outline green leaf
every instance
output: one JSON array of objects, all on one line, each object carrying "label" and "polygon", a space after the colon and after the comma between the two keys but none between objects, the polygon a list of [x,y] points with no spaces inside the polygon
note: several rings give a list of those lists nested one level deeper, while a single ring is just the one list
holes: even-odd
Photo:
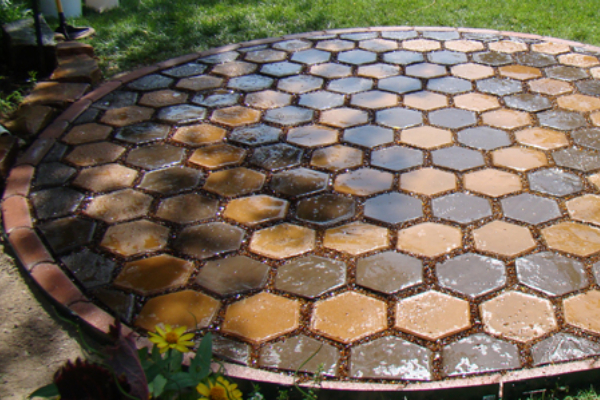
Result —
[{"label": "green leaf", "polygon": [[184,389],[189,387],[193,387],[197,386],[199,382],[190,374],[184,372],[180,372],[174,374],[169,377],[169,382],[164,390],[179,390]]},{"label": "green leaf", "polygon": [[212,356],[212,333],[208,332],[204,337],[200,343],[196,352],[196,354],[190,365],[190,369],[198,380],[201,380],[207,377],[210,372],[210,368]]},{"label": "green leaf", "polygon": [[144,367],[144,370],[146,377],[149,382],[153,381],[156,376],[160,373],[161,369],[159,365],[155,364],[154,364],[145,369]]},{"label": "green leaf", "polygon": [[172,372],[177,372],[181,371],[182,367],[183,357],[183,353],[180,352],[176,350],[172,349],[168,354],[170,355],[166,358],[169,360],[169,370]]},{"label": "green leaf", "polygon": [[29,398],[36,397],[44,397],[49,398],[54,397],[59,395],[58,388],[54,383],[45,386],[38,389],[29,395]]},{"label": "green leaf", "polygon": [[153,396],[158,397],[164,392],[165,387],[167,383],[167,380],[163,375],[159,374],[153,379],[152,383],[153,387]]}]

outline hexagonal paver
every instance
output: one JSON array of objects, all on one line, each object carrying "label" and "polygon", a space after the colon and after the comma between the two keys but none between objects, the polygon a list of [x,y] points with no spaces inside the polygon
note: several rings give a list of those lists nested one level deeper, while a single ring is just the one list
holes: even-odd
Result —
[{"label": "hexagonal paver", "polygon": [[512,56],[508,54],[492,51],[487,52],[482,52],[473,54],[473,59],[475,62],[491,66],[500,66],[510,64],[514,61]]},{"label": "hexagonal paver", "polygon": [[469,93],[454,97],[454,105],[459,108],[467,110],[480,112],[489,110],[501,107],[496,97],[484,94],[478,93]]},{"label": "hexagonal paver", "polygon": [[538,94],[524,93],[514,95],[505,97],[504,101],[507,106],[513,108],[523,111],[533,112],[537,112],[549,109],[553,107],[552,101],[548,98]]},{"label": "hexagonal paver", "polygon": [[136,148],[130,151],[126,159],[126,162],[131,165],[146,169],[156,169],[180,163],[183,159],[186,151],[182,148],[163,144],[155,144]]},{"label": "hexagonal paver", "polygon": [[416,285],[422,283],[423,278],[422,265],[421,261],[413,257],[392,251],[386,251],[375,255],[362,258],[357,261],[356,274],[356,281],[358,285],[380,292],[391,294]]},{"label": "hexagonal paver", "polygon": [[570,334],[558,333],[548,338],[543,340],[532,347],[532,356],[535,366],[546,364],[553,364],[561,362],[584,358],[596,355],[600,352],[600,345],[587,339],[579,337]]},{"label": "hexagonal paver", "polygon": [[511,257],[523,253],[532,249],[537,245],[529,229],[524,227],[502,221],[493,221],[473,231],[473,236],[475,244],[475,248],[480,251]]},{"label": "hexagonal paver", "polygon": [[355,212],[355,200],[344,196],[333,194],[325,194],[303,199],[297,203],[296,217],[300,220],[319,225],[331,225],[350,218],[354,216]]},{"label": "hexagonal paver", "polygon": [[242,91],[257,91],[266,89],[272,86],[273,79],[257,74],[252,75],[247,75],[239,77],[230,78],[227,86],[230,88],[235,89]]},{"label": "hexagonal paver", "polygon": [[166,290],[180,287],[186,284],[193,271],[194,266],[191,262],[165,254],[151,257],[131,262],[125,263],[124,267],[114,281],[113,284],[118,287],[127,290],[131,290],[144,296],[159,293]]},{"label": "hexagonal paver", "polygon": [[213,292],[223,296],[242,293],[262,288],[266,285],[270,268],[267,264],[254,260],[244,256],[235,256],[228,258],[206,262],[197,275],[194,282]]},{"label": "hexagonal paver", "polygon": [[528,193],[524,193],[516,196],[509,197],[501,200],[503,212],[506,217],[530,224],[538,224],[543,223],[561,216],[560,210],[555,200],[549,199]]},{"label": "hexagonal paver", "polygon": [[281,134],[281,130],[264,124],[259,124],[248,127],[240,127],[236,128],[229,134],[228,139],[233,142],[244,144],[250,146],[259,146],[265,144],[273,143],[278,141]]},{"label": "hexagonal paver", "polygon": [[573,219],[578,221],[592,223],[596,225],[600,225],[600,196],[592,194],[587,194],[573,199],[566,202],[567,209],[570,215]]},{"label": "hexagonal paver", "polygon": [[311,110],[304,108],[293,106],[284,107],[273,109],[266,111],[263,119],[266,121],[276,123],[285,126],[291,126],[311,121],[314,114]]},{"label": "hexagonal paver", "polygon": [[356,378],[418,380],[425,381],[432,379],[431,368],[431,351],[397,337],[388,336],[354,347],[351,352],[350,376]]},{"label": "hexagonal paver", "polygon": [[194,151],[188,161],[194,164],[210,169],[216,169],[234,165],[240,165],[246,155],[246,151],[242,148],[225,144],[217,144],[219,145],[206,146]]},{"label": "hexagonal paver", "polygon": [[266,91],[256,92],[249,94],[245,97],[245,104],[252,107],[256,108],[265,109],[269,109],[281,107],[290,105],[292,96],[278,91],[268,90],[264,90]]},{"label": "hexagonal paver", "polygon": [[[293,331],[299,327],[300,309],[299,301],[289,299],[269,293],[260,293],[231,304],[227,307],[222,325],[222,330],[227,333],[237,336],[255,343],[263,342]],[[277,314],[277,318],[272,317]]]},{"label": "hexagonal paver", "polygon": [[480,305],[480,309],[485,330],[489,333],[520,342],[528,342],[544,335],[555,329],[557,324],[551,303],[547,300],[523,293],[512,291],[508,291],[493,299],[485,302]]},{"label": "hexagonal paver", "polygon": [[172,138],[175,141],[191,146],[199,146],[208,144],[212,144],[220,142],[224,139],[227,132],[221,128],[213,125],[202,123],[178,128]]},{"label": "hexagonal paver", "polygon": [[387,315],[385,302],[354,292],[346,292],[330,298],[316,302],[314,308],[310,328],[322,335],[343,343],[349,343],[360,339],[386,329],[387,325]]},{"label": "hexagonal paver", "polygon": [[277,87],[279,89],[290,93],[297,94],[305,93],[311,91],[321,88],[323,84],[323,79],[311,76],[301,75],[297,75],[279,80]]},{"label": "hexagonal paver", "polygon": [[397,249],[401,250],[425,257],[436,257],[449,252],[462,246],[462,233],[460,229],[437,223],[428,222],[419,224],[406,229],[403,229],[398,232],[398,238]]},{"label": "hexagonal paver", "polygon": [[383,54],[383,59],[386,63],[406,65],[410,64],[424,61],[423,55],[417,52],[401,50],[397,51],[394,51]]},{"label": "hexagonal paver", "polygon": [[146,173],[140,183],[137,187],[149,191],[165,195],[178,193],[198,186],[204,175],[201,171],[186,167],[170,167]]},{"label": "hexagonal paver", "polygon": [[494,69],[490,67],[471,63],[462,64],[451,67],[451,74],[457,77],[472,80],[476,80],[486,78],[494,75]]},{"label": "hexagonal paver", "polygon": [[451,144],[453,140],[452,132],[448,130],[427,126],[417,127],[403,130],[401,133],[401,142],[420,148],[429,149],[445,145]]},{"label": "hexagonal paver", "polygon": [[313,154],[310,163],[311,166],[328,170],[329,171],[337,171],[362,165],[363,161],[363,152],[352,147],[340,145],[335,145],[316,150]]},{"label": "hexagonal paver", "polygon": [[338,361],[340,357],[340,351],[336,347],[318,340],[302,335],[287,338],[282,342],[280,341],[269,344],[261,348],[259,358],[259,365],[264,368],[274,368],[282,370],[307,372],[315,374],[318,372],[328,376],[336,376],[338,368]]},{"label": "hexagonal paver", "polygon": [[560,296],[583,288],[588,285],[585,268],[582,263],[562,255],[549,252],[544,252],[517,259],[515,264],[519,281],[525,285],[542,292],[550,296]]},{"label": "hexagonal paver", "polygon": [[287,134],[286,140],[290,143],[306,147],[312,147],[323,146],[335,143],[338,141],[338,131],[334,129],[318,125],[309,125],[290,129]]},{"label": "hexagonal paver", "polygon": [[424,156],[422,151],[401,146],[392,146],[374,150],[371,154],[371,165],[377,167],[392,171],[400,171],[424,164],[423,163]]},{"label": "hexagonal paver", "polygon": [[482,92],[498,96],[502,96],[514,94],[520,92],[523,88],[521,82],[511,79],[489,78],[490,79],[481,80],[476,83],[477,89]]},{"label": "hexagonal paver", "polygon": [[578,94],[562,96],[557,99],[559,107],[569,110],[582,112],[586,112],[595,111],[600,109],[600,99],[590,96]]},{"label": "hexagonal paver", "polygon": [[448,106],[447,105],[447,100],[445,96],[431,92],[427,91],[421,91],[419,92],[412,93],[404,96],[404,105],[413,108],[426,111],[444,107]]},{"label": "hexagonal paver", "polygon": [[508,148],[500,149],[492,152],[492,162],[495,166],[499,166],[518,171],[525,171],[549,165],[545,154],[543,152],[536,150],[527,148],[515,147],[510,147]]},{"label": "hexagonal paver", "polygon": [[344,130],[343,141],[365,147],[372,148],[383,144],[390,143],[394,140],[394,134],[393,130],[372,125],[367,125],[359,127]]},{"label": "hexagonal paver", "polygon": [[282,51],[272,50],[268,49],[266,50],[261,50],[251,51],[246,54],[245,60],[258,63],[266,63],[280,61],[284,60],[286,57],[286,53]]},{"label": "hexagonal paver", "polygon": [[325,51],[314,49],[308,49],[300,51],[294,53],[291,58],[291,61],[295,61],[300,63],[309,65],[322,63],[326,62],[330,60],[331,54]]},{"label": "hexagonal paver", "polygon": [[556,196],[563,196],[575,193],[581,191],[583,188],[583,181],[576,175],[569,173],[557,168],[553,168],[536,171],[528,174],[528,177],[530,189],[539,192]]},{"label": "hexagonal paver", "polygon": [[580,171],[587,172],[600,169],[600,153],[592,150],[573,147],[568,148],[564,148],[553,153],[552,156],[557,165],[560,166],[575,169]]},{"label": "hexagonal paver", "polygon": [[122,127],[145,121],[149,121],[154,113],[154,109],[146,107],[134,106],[128,106],[126,107],[116,108],[108,110],[106,112],[100,121],[105,124],[118,127]]},{"label": "hexagonal paver", "polygon": [[454,129],[463,128],[477,123],[477,119],[474,112],[460,109],[448,108],[445,109],[433,111],[429,113],[429,120],[431,124],[444,128]]},{"label": "hexagonal paver", "polygon": [[600,251],[600,229],[579,223],[573,222],[562,222],[555,225],[542,229],[542,236],[549,248],[583,257],[587,257]]},{"label": "hexagonal paver", "polygon": [[168,324],[174,327],[183,326],[193,329],[200,329],[208,327],[219,310],[221,303],[217,300],[204,294],[191,290],[185,290],[168,294],[152,298],[146,302],[136,320],[134,324],[149,331],[154,331],[157,324]]},{"label": "hexagonal paver", "polygon": [[345,94],[350,94],[362,92],[369,90],[373,87],[373,81],[370,79],[355,77],[349,77],[345,78],[337,79],[330,81],[327,87],[328,90]]},{"label": "hexagonal paver", "polygon": [[235,168],[233,169],[213,172],[207,179],[203,187],[206,190],[224,196],[232,197],[251,193],[261,189],[265,180],[265,175],[255,171],[245,168]]},{"label": "hexagonal paver", "polygon": [[396,41],[381,39],[372,39],[368,40],[360,41],[359,46],[361,48],[370,51],[378,52],[382,52],[394,50],[398,48],[398,44]]},{"label": "hexagonal paver", "polygon": [[483,123],[494,127],[506,129],[513,129],[531,124],[531,119],[528,113],[524,112],[504,109],[490,111],[482,114],[482,119]]},{"label": "hexagonal paver", "polygon": [[283,219],[287,212],[289,205],[287,201],[270,196],[264,195],[257,195],[233,200],[228,203],[223,214],[224,217],[232,219],[241,224],[252,226],[267,222]]},{"label": "hexagonal paver", "polygon": [[234,127],[244,125],[255,123],[260,119],[260,112],[249,108],[239,106],[230,107],[216,110],[210,119],[215,122]]},{"label": "hexagonal paver", "polygon": [[175,87],[179,89],[185,89],[195,91],[199,91],[203,90],[217,88],[223,84],[223,80],[224,79],[206,75],[195,76],[186,78],[179,80]]},{"label": "hexagonal paver", "polygon": [[125,152],[125,148],[108,142],[101,142],[97,143],[93,143],[76,146],[65,158],[65,160],[75,165],[82,167],[97,165],[115,161]]},{"label": "hexagonal paver", "polygon": [[557,54],[564,53],[570,51],[570,47],[568,45],[564,44],[549,42],[541,42],[543,43],[532,44],[531,48],[534,51],[549,54]]},{"label": "hexagonal paver", "polygon": [[343,94],[335,93],[327,91],[317,91],[313,92],[300,95],[298,103],[301,106],[319,110],[323,110],[330,109],[342,106],[344,103],[345,96]]},{"label": "hexagonal paver", "polygon": [[93,198],[88,204],[84,211],[88,215],[95,219],[99,219],[105,222],[110,223],[125,221],[143,216],[147,214],[152,201],[152,197],[131,189],[126,189]]},{"label": "hexagonal paver", "polygon": [[253,253],[276,259],[282,259],[291,257],[305,253],[312,250],[315,246],[315,231],[300,226],[284,223],[257,231],[252,236],[249,248]]},{"label": "hexagonal paver", "polygon": [[505,264],[499,260],[471,253],[467,253],[436,265],[436,274],[439,280],[440,286],[460,293],[472,297],[478,297],[499,289],[505,285],[507,276]]},{"label": "hexagonal paver", "polygon": [[[240,98],[240,94],[234,91],[230,90],[219,90],[212,93],[210,92],[207,94],[198,94],[193,97],[191,101],[192,103],[207,107],[221,107],[232,106],[237,104]],[[264,93],[263,91],[258,93]]]},{"label": "hexagonal paver", "polygon": [[204,259],[234,251],[239,249],[246,233],[240,228],[221,222],[213,222],[200,225],[187,227],[182,230],[174,241],[174,247],[185,254],[198,259]]},{"label": "hexagonal paver", "polygon": [[419,199],[400,193],[386,193],[367,200],[364,205],[364,216],[386,224],[398,224],[409,220],[418,218],[423,216],[423,204]]},{"label": "hexagonal paver", "polygon": [[383,79],[389,77],[397,75],[400,73],[400,69],[398,66],[387,64],[372,64],[358,67],[356,74],[362,76],[379,79]]},{"label": "hexagonal paver", "polygon": [[600,291],[596,290],[592,290],[567,299],[563,301],[564,307],[565,319],[567,323],[574,326],[592,333],[596,334],[600,333],[600,308],[597,306],[600,301]]},{"label": "hexagonal paver", "polygon": [[443,192],[452,190],[456,188],[456,176],[453,174],[433,168],[423,168],[408,173],[402,174],[400,180],[400,186],[403,190],[428,196],[432,196]]},{"label": "hexagonal paver", "polygon": [[81,192],[72,189],[60,187],[47,189],[36,192],[31,196],[31,201],[36,212],[37,217],[41,219],[62,217],[73,213],[79,206],[85,197]]},{"label": "hexagonal paver", "polygon": [[403,48],[415,51],[426,52],[439,49],[441,46],[439,42],[434,40],[422,39],[413,39],[411,40],[407,40],[402,43]]},{"label": "hexagonal paver", "polygon": [[158,111],[157,118],[162,121],[173,124],[187,124],[200,121],[206,117],[206,108],[198,106],[186,104],[181,105],[175,105],[163,108]]},{"label": "hexagonal paver", "polygon": [[485,169],[465,174],[463,178],[463,183],[466,189],[479,193],[493,197],[500,197],[507,194],[516,192],[522,190],[522,185],[519,176],[495,169]]},{"label": "hexagonal paver", "polygon": [[415,77],[420,78],[433,78],[442,76],[446,75],[446,69],[444,66],[433,63],[422,63],[418,64],[413,64],[406,67],[406,75]]},{"label": "hexagonal paver", "polygon": [[181,224],[187,224],[216,217],[219,206],[219,201],[211,199],[199,194],[191,193],[163,199],[160,203],[156,212],[156,216],[162,219]]},{"label": "hexagonal paver", "polygon": [[138,172],[133,169],[125,167],[119,164],[108,164],[84,169],[76,176],[73,182],[74,185],[95,192],[105,192],[124,188],[131,187],[138,176]]},{"label": "hexagonal paver", "polygon": [[222,75],[229,77],[242,76],[254,72],[257,68],[256,64],[239,61],[234,61],[228,62],[222,64],[218,64],[213,67],[212,72],[217,74]]},{"label": "hexagonal paver", "polygon": [[394,94],[375,90],[372,91],[368,91],[352,95],[351,104],[355,106],[372,109],[377,109],[390,107],[398,105],[398,96]]},{"label": "hexagonal paver", "polygon": [[300,73],[302,69],[302,65],[296,63],[292,63],[286,61],[274,63],[263,64],[260,70],[261,73],[268,75],[277,77],[288,76]]},{"label": "hexagonal paver", "polygon": [[359,196],[366,196],[391,189],[393,182],[393,175],[389,173],[370,168],[361,168],[350,172],[339,175],[335,180],[334,184],[334,188],[337,192]]},{"label": "hexagonal paver", "polygon": [[403,94],[420,90],[422,89],[422,84],[418,79],[402,76],[395,76],[382,79],[380,79],[377,86],[379,89],[399,94]]},{"label": "hexagonal paver", "polygon": [[250,159],[250,163],[258,166],[264,169],[274,171],[299,165],[304,152],[296,147],[286,144],[274,144],[257,148]]},{"label": "hexagonal paver", "polygon": [[594,150],[600,150],[600,129],[596,128],[583,128],[585,129],[580,129],[573,132],[570,132],[571,136],[576,143],[581,146],[587,147]]},{"label": "hexagonal paver", "polygon": [[350,66],[334,63],[326,63],[315,65],[310,67],[310,74],[320,76],[326,78],[339,78],[349,76],[351,75],[351,68]]},{"label": "hexagonal paver", "polygon": [[361,65],[371,63],[377,60],[377,54],[369,51],[361,50],[351,50],[349,51],[340,52],[337,57],[338,61],[345,63],[356,65]]},{"label": "hexagonal paver", "polygon": [[544,78],[528,82],[529,87],[531,91],[551,95],[558,95],[568,93],[573,90],[573,86],[569,83],[553,79]]},{"label": "hexagonal paver", "polygon": [[332,40],[327,40],[321,41],[316,44],[316,48],[318,49],[336,52],[353,49],[356,46],[354,42],[346,40],[334,39],[330,39]]},{"label": "hexagonal paver", "polygon": [[482,218],[492,216],[492,210],[489,201],[470,194],[459,193],[452,194],[433,199],[431,205],[434,217],[440,218],[463,224],[467,224]]},{"label": "hexagonal paver", "polygon": [[277,275],[275,281],[275,288],[290,293],[309,298],[313,298],[318,297],[327,292],[342,286],[346,280],[346,264],[340,261],[331,260],[327,258],[319,257],[312,255],[298,258],[277,268]]},{"label": "hexagonal paver", "polygon": [[475,168],[480,167],[485,165],[485,161],[481,152],[456,146],[452,146],[430,152],[431,153],[434,166],[435,165],[458,171],[464,171]]},{"label": "hexagonal paver", "polygon": [[139,101],[140,105],[152,107],[162,107],[174,105],[183,103],[187,100],[188,96],[186,93],[170,90],[160,90],[158,91],[150,92],[143,95]]},{"label": "hexagonal paver", "polygon": [[538,114],[538,117],[540,125],[560,130],[569,131],[585,126],[586,122],[584,118],[580,113],[560,110],[553,110],[547,111]]},{"label": "hexagonal paver", "polygon": [[152,252],[164,249],[166,247],[169,234],[168,228],[146,220],[127,222],[111,226],[107,230],[100,244],[104,248],[111,252],[125,257]]},{"label": "hexagonal paver", "polygon": [[484,48],[483,44],[477,41],[469,40],[452,40],[444,42],[447,49],[455,51],[468,52],[483,50]]},{"label": "hexagonal paver", "polygon": [[320,122],[324,124],[340,128],[345,128],[365,124],[368,120],[368,115],[365,111],[344,107],[323,111],[320,117]]},{"label": "hexagonal paver", "polygon": [[323,191],[328,187],[329,177],[327,174],[304,168],[298,168],[281,172],[273,175],[270,184],[271,189],[278,193],[290,196],[302,196],[317,193]]},{"label": "hexagonal paver", "polygon": [[521,144],[539,148],[543,150],[551,150],[567,146],[569,142],[565,134],[561,132],[550,129],[537,127],[535,128],[530,128],[515,132],[515,139]]},{"label": "hexagonal paver", "polygon": [[443,77],[429,80],[426,86],[428,90],[439,92],[446,94],[451,95],[468,92],[472,90],[472,83],[469,81],[464,79],[453,77]]},{"label": "hexagonal paver", "polygon": [[511,144],[511,140],[507,133],[501,130],[484,126],[478,126],[480,127],[469,128],[459,131],[457,137],[459,142],[467,146],[483,150],[491,150]]},{"label": "hexagonal paver", "polygon": [[529,66],[517,65],[512,65],[508,66],[504,66],[499,68],[500,75],[502,76],[519,80],[525,80],[542,77],[542,73],[540,69]]},{"label": "hexagonal paver", "polygon": [[596,57],[588,55],[582,54],[572,53],[568,53],[570,54],[565,54],[558,56],[558,61],[562,64],[574,66],[582,68],[587,68],[595,66],[600,63]]},{"label": "hexagonal paver", "polygon": [[469,303],[463,300],[435,291],[429,291],[417,295],[400,300],[396,306],[395,313],[396,319],[395,324],[395,328],[407,333],[412,334],[426,340],[434,341],[454,334],[471,327],[470,318]]},{"label": "hexagonal paver", "polygon": [[517,346],[483,334],[474,334],[451,344],[443,348],[443,369],[444,375],[451,376],[462,376],[480,373],[519,368],[521,365],[519,351]]},{"label": "hexagonal paver", "polygon": [[355,222],[338,227],[326,230],[323,241],[323,246],[335,250],[353,255],[357,255],[384,248],[389,246],[388,230],[387,229],[360,222]]}]

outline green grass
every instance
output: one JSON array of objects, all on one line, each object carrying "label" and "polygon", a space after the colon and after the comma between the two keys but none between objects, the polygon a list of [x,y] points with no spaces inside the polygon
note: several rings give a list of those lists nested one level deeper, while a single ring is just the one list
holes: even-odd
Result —
[{"label": "green grass", "polygon": [[541,34],[600,45],[600,26],[597,22],[597,0],[556,0],[544,2],[535,0],[293,0],[121,0],[120,7],[100,14],[85,9],[83,17],[71,22],[75,24],[93,26],[99,34],[89,42],[95,47],[107,75],[191,52],[248,40],[323,29],[388,25],[443,26],[485,28]]},{"label": "green grass", "polygon": [[543,393],[532,395],[530,397],[519,399],[522,400],[600,400],[600,396],[591,385],[589,389],[585,389],[579,390],[574,394],[564,393],[566,392],[565,388],[550,389]]}]

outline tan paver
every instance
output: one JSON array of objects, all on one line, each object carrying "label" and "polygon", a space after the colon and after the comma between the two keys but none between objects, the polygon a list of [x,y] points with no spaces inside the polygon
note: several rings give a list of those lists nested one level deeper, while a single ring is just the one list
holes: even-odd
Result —
[{"label": "tan paver", "polygon": [[279,220],[284,218],[287,212],[290,202],[270,196],[262,195],[257,196],[247,197],[233,200],[228,203],[224,213],[224,217],[232,219],[239,223],[251,226],[271,221]]},{"label": "tan paver", "polygon": [[448,172],[433,168],[423,168],[418,170],[407,173],[401,175],[400,180],[400,186],[403,190],[428,196],[432,196],[444,192],[455,189],[456,187],[456,177],[452,174]]},{"label": "tan paver", "polygon": [[537,245],[531,233],[527,228],[503,221],[493,221],[473,231],[473,236],[475,244],[475,248],[480,251],[496,254],[502,256],[513,257],[532,249]]},{"label": "tan paver", "polygon": [[565,321],[569,324],[592,333],[595,334],[600,334],[600,291],[596,290],[590,290],[590,291],[565,299],[563,305],[565,316]]},{"label": "tan paver", "polygon": [[538,148],[544,150],[552,150],[567,146],[569,143],[568,139],[565,134],[566,133],[546,128],[541,128],[538,127],[534,128],[528,128],[514,133],[517,141],[522,144]]},{"label": "tan paver", "polygon": [[275,259],[282,259],[303,254],[313,249],[315,245],[315,234],[314,230],[288,223],[284,223],[260,230],[253,234],[249,247],[251,252]]},{"label": "tan paver", "polygon": [[437,223],[427,222],[410,227],[399,231],[398,236],[397,249],[425,257],[436,257],[449,252],[462,246],[462,231],[458,228]]},{"label": "tan paver", "polygon": [[572,222],[562,222],[555,225],[542,229],[542,236],[549,248],[579,256],[586,257],[596,253],[600,251],[600,229],[580,223]]},{"label": "tan paver", "polygon": [[518,147],[509,147],[492,152],[492,161],[494,165],[511,169],[518,171],[526,171],[548,165],[548,161],[545,154],[542,152],[537,150]]},{"label": "tan paver", "polygon": [[448,130],[427,126],[419,127],[406,129],[401,132],[401,142],[418,147],[428,149],[451,144],[453,141],[452,132]]},{"label": "tan paver", "polygon": [[531,123],[531,119],[528,113],[524,112],[504,109],[492,111],[484,113],[481,117],[484,124],[503,129],[512,129],[532,124]]},{"label": "tan paver", "polygon": [[522,185],[519,176],[506,172],[494,169],[484,169],[482,170],[466,174],[463,176],[463,183],[466,189],[479,193],[493,197],[499,197],[507,194],[516,192],[522,190]]},{"label": "tan paver", "polygon": [[468,110],[480,112],[490,110],[501,107],[496,97],[484,94],[476,93],[470,93],[454,97],[454,103],[456,107]]},{"label": "tan paver", "polygon": [[360,222],[356,222],[345,225],[335,228],[326,230],[323,241],[323,246],[327,248],[335,250],[353,255],[357,255],[385,248],[389,246],[389,233],[387,229],[373,225]]}]

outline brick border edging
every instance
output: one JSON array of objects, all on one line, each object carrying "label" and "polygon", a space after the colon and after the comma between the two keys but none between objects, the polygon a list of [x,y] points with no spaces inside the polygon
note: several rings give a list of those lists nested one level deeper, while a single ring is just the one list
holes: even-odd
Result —
[{"label": "brick border edging", "polygon": [[[317,35],[390,31],[454,31],[462,33],[491,34],[518,38],[542,40],[571,46],[600,53],[600,47],[588,45],[577,42],[538,35],[485,29],[465,28],[404,26],[337,29],[286,35],[274,38],[260,39],[223,46],[182,56],[118,75],[107,81],[72,104],[41,132],[38,137],[24,153],[18,157],[7,178],[1,204],[1,209],[5,232],[8,237],[8,241],[28,275],[53,301],[64,307],[90,327],[105,335],[116,321],[114,317],[90,301],[60,267],[34,229],[30,202],[27,198],[36,167],[69,126],[92,104],[111,92],[134,80],[163,69],[170,68],[203,57],[241,48]],[[355,391],[385,393],[404,391],[420,391],[465,389],[491,385],[501,396],[504,391],[503,387],[523,381],[528,381],[584,372],[600,371],[600,360],[591,359],[561,364],[465,378],[453,378],[442,381],[395,384],[325,381],[320,385],[326,392]],[[241,379],[288,386],[293,384],[293,378],[286,375],[229,363],[224,363],[228,376]],[[133,335],[140,348],[151,344],[146,338],[123,324],[122,333]]]}]

